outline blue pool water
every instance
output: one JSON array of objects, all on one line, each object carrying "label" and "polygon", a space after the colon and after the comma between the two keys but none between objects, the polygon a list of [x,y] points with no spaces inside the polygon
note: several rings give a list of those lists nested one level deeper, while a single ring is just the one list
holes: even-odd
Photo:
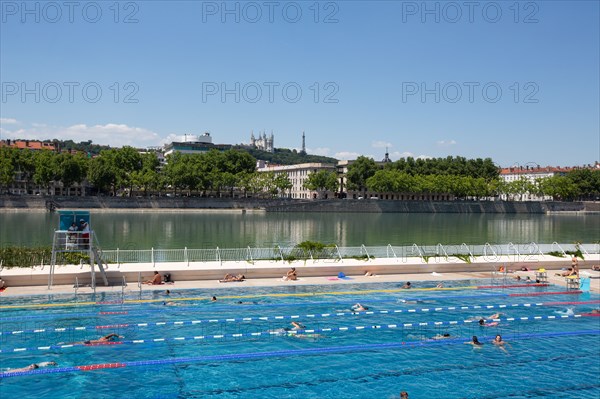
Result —
[{"label": "blue pool water", "polygon": [[[364,284],[245,289],[235,286],[210,291],[173,289],[167,297],[163,291],[139,294],[82,296],[66,295],[0,298],[0,357],[3,374],[0,383],[0,397],[117,398],[393,398],[406,389],[412,398],[600,398],[600,317],[580,316],[600,307],[598,294],[582,293],[518,296],[522,294],[565,292],[558,286],[539,287],[476,289],[472,287],[490,284],[490,280],[452,282],[443,290],[400,290],[400,284]],[[111,333],[121,334],[120,344],[60,346],[98,337]],[[43,361],[56,361],[58,365],[19,375],[5,374],[12,369]],[[503,312],[499,325],[480,327],[476,319]],[[281,330],[295,320],[303,324],[308,331],[297,333]],[[496,334],[501,334],[508,343],[503,350],[490,343]],[[120,367],[81,371],[77,366],[103,365],[116,364]],[[476,334],[484,344],[480,349],[463,344]],[[352,312],[348,309],[357,302],[369,307],[369,312]],[[433,287],[433,283],[413,283],[418,288]],[[450,334],[448,339],[432,340],[437,335]],[[218,297],[218,302],[207,301],[213,294]]]}]

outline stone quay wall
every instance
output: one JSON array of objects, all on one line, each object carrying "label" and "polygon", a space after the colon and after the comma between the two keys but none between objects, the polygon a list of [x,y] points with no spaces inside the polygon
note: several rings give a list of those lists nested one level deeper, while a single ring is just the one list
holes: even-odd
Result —
[{"label": "stone quay wall", "polygon": [[560,212],[575,213],[600,213],[600,202],[516,201],[409,201],[387,200],[341,200],[337,199],[321,200],[265,199],[175,197],[139,198],[117,197],[55,197],[3,195],[0,199],[0,210],[84,209],[113,211],[126,210],[152,211],[165,210],[231,210],[235,211],[262,210],[269,212],[307,212],[372,213],[533,213],[539,214]]}]

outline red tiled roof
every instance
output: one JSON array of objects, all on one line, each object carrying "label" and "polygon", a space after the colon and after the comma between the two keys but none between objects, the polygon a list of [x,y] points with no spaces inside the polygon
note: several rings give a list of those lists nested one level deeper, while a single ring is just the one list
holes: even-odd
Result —
[{"label": "red tiled roof", "polygon": [[0,143],[0,147],[8,147],[21,149],[40,150],[44,149],[49,150],[55,151],[55,144],[38,141],[32,140],[16,140],[8,142],[3,139]]}]

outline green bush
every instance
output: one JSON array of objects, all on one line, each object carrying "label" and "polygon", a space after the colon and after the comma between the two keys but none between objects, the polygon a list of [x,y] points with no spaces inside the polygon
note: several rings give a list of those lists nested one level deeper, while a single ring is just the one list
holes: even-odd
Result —
[{"label": "green bush", "polygon": [[327,245],[320,242],[309,241],[305,241],[296,245],[289,256],[292,256],[296,258],[306,260],[311,257],[318,259],[323,259],[334,258],[335,248],[335,244],[329,244]]},{"label": "green bush", "polygon": [[[42,264],[48,265],[51,263],[52,251],[51,247],[35,247],[31,248],[27,247],[7,246],[9,247],[0,247],[0,259],[3,267],[11,268],[12,267],[29,267],[38,266]],[[57,253],[56,264],[70,264],[89,263],[89,257],[86,252],[63,252]]]},{"label": "green bush", "polygon": [[462,254],[453,254],[455,255],[450,255],[457,258],[465,262],[470,264],[471,263],[471,259],[470,255]]}]

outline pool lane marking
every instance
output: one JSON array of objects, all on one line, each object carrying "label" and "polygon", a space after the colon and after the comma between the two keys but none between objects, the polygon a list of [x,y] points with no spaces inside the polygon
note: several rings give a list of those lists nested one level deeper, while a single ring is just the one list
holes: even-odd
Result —
[{"label": "pool lane marking", "polygon": [[[78,331],[89,331],[105,329],[113,329],[135,327],[150,327],[224,323],[256,321],[265,321],[307,318],[320,318],[335,317],[386,314],[415,313],[472,310],[504,309],[522,307],[532,307],[547,306],[557,304],[556,302],[542,303],[501,304],[495,305],[458,305],[441,307],[405,309],[373,310],[367,311],[345,311],[315,314],[295,315],[261,316],[235,318],[170,321],[135,323],[127,323],[104,325],[29,329],[10,331],[0,331],[0,336],[55,332]],[[592,301],[581,301],[577,304],[593,304],[600,303],[600,300]]]},{"label": "pool lane marking", "polygon": [[[423,322],[356,326],[332,327],[282,331],[278,330],[243,333],[225,333],[213,335],[203,335],[188,337],[141,339],[121,341],[105,342],[94,344],[81,344],[77,343],[69,344],[44,346],[24,348],[0,349],[0,353],[9,353],[29,351],[61,349],[86,346],[103,346],[133,344],[143,344],[182,341],[209,340],[215,339],[236,338],[248,337],[253,338],[265,336],[269,337],[276,336],[282,337],[298,335],[303,336],[306,334],[311,335],[320,333],[356,331],[366,330],[395,329],[410,327],[436,326],[451,325],[467,325],[472,324],[478,326],[479,320],[468,320]],[[552,321],[572,319],[578,319],[587,316],[580,314],[573,315],[547,316],[531,316],[489,319],[483,319],[486,321],[500,322],[509,321],[542,321],[540,320]]]},{"label": "pool lane marking", "polygon": [[583,294],[583,291],[577,290],[570,290],[572,291],[567,291],[550,293],[546,292],[526,293],[518,293],[508,294],[508,296],[513,297],[523,297],[534,296],[553,295],[551,294],[558,295],[579,294]]},{"label": "pool lane marking", "polygon": [[[446,291],[469,290],[487,289],[516,288],[524,288],[540,286],[539,284],[524,284],[522,285],[498,286],[472,286],[439,288],[434,287],[424,288],[419,288],[403,289],[405,288],[352,291],[306,292],[308,293],[283,293],[222,296],[221,299],[242,299],[268,297],[305,297],[316,296],[339,295],[351,295],[377,293],[417,292],[430,291]],[[164,302],[165,298],[159,299],[148,299],[117,301],[103,302],[94,302],[90,301],[86,302],[70,303],[54,303],[23,305],[1,305],[0,309],[20,309],[35,308],[62,307],[100,305],[129,304],[138,304]],[[169,301],[207,301],[211,298],[203,297],[186,297],[182,298],[169,298]],[[581,291],[571,291],[568,293],[581,293]],[[549,284],[545,284],[544,286],[549,286]]]},{"label": "pool lane marking", "polygon": [[[441,340],[413,341],[341,346],[285,350],[265,352],[257,352],[199,356],[193,357],[147,360],[113,363],[108,363],[39,369],[16,372],[5,371],[0,373],[0,378],[18,377],[32,375],[64,373],[111,369],[119,369],[129,367],[142,367],[192,363],[256,359],[279,357],[287,357],[305,355],[316,355],[353,352],[360,352],[417,347],[429,347],[445,345],[456,345],[465,343],[466,336]],[[552,332],[521,334],[513,336],[510,340],[528,340],[532,338],[550,338],[570,336],[595,335],[600,335],[600,330],[586,330],[559,332]],[[496,335],[481,336],[481,340],[492,340]]]},{"label": "pool lane marking", "polygon": [[[334,301],[312,302],[272,303],[268,303],[246,304],[245,310],[254,307],[266,308],[281,307],[333,305],[351,305],[357,302],[363,302],[363,300],[355,300],[353,301]],[[74,313],[53,313],[55,314],[33,315],[24,315],[13,317],[0,317],[0,322],[21,321],[31,319],[42,319],[73,318]],[[80,313],[76,314],[77,317],[112,316],[129,315],[131,316],[142,315],[155,312],[156,308],[143,311],[131,310],[133,311],[107,311]],[[414,300],[421,301],[430,300],[467,299],[478,298],[476,299],[500,297],[508,297],[510,294],[502,293],[490,293],[492,294],[472,295],[454,295],[439,297],[422,297]],[[560,305],[594,304],[600,303],[600,299],[593,301],[577,301],[547,302],[547,306]],[[216,311],[226,309],[239,308],[239,304],[230,303],[216,304],[211,303],[210,311]],[[395,299],[377,299],[367,300],[371,303],[396,303],[407,300],[399,297]],[[189,310],[202,311],[209,309],[196,306],[182,306],[173,308],[178,311],[183,310]],[[409,298],[408,302],[413,300]]]},{"label": "pool lane marking", "polygon": [[[352,301],[324,301],[281,303],[246,304],[247,308],[258,306],[262,308],[267,307],[285,307],[296,306],[319,305],[351,305],[357,302],[357,299]],[[69,318],[73,317],[75,313],[53,313],[55,314],[33,315],[25,315],[14,317],[0,317],[0,322],[11,321],[21,321],[25,319],[44,319],[60,317]],[[460,299],[481,298],[508,297],[507,293],[491,293],[493,294],[471,295],[454,295],[439,297],[426,297],[418,298],[418,300]],[[154,313],[157,308],[153,308],[143,311],[104,311],[98,312],[78,313],[76,317],[106,315],[122,315],[126,314],[133,315],[150,313]],[[210,303],[210,311],[219,310],[225,308],[230,309],[234,307],[239,309],[239,304],[225,302],[222,305]],[[402,298],[395,298],[393,299],[378,299],[368,300],[372,303],[395,303],[406,300]],[[185,310],[189,309],[198,310],[203,310],[209,308],[200,308],[196,306],[176,307],[175,310]],[[157,302],[175,301],[179,298],[170,298],[165,297],[165,299],[154,301]],[[221,299],[231,298],[221,296]],[[410,302],[414,299],[408,299]],[[206,301],[206,298],[201,299]]]}]

